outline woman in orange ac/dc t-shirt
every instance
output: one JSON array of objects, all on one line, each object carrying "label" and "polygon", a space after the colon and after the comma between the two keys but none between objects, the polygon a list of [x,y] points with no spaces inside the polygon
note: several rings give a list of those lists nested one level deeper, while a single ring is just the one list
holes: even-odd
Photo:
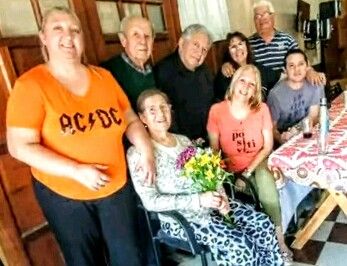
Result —
[{"label": "woman in orange ac/dc t-shirt", "polygon": [[80,22],[75,14],[64,8],[53,8],[45,14],[39,36],[42,43],[46,63],[35,67],[19,77],[10,96],[7,108],[7,133],[8,147],[12,156],[31,166],[35,193],[41,207],[59,243],[67,265],[140,265],[137,254],[136,241],[132,226],[134,222],[131,209],[132,202],[126,176],[126,165],[122,139],[124,133],[134,145],[141,150],[142,158],[139,167],[147,178],[148,183],[152,181],[154,174],[154,161],[152,147],[144,127],[131,108],[128,99],[118,84],[106,70],[81,63],[84,51],[83,34]]},{"label": "woman in orange ac/dc t-shirt", "polygon": [[[227,159],[226,161],[228,170],[234,172],[236,176],[241,175],[249,179],[256,186],[260,201],[266,212],[270,217],[276,226],[276,232],[282,254],[285,260],[291,260],[292,253],[285,244],[281,226],[281,216],[279,198],[274,179],[270,171],[267,169],[266,162],[267,157],[271,153],[273,145],[273,127],[270,113],[266,104],[262,102],[261,95],[261,87],[260,74],[257,68],[252,65],[246,65],[239,68],[234,75],[229,88],[226,93],[225,100],[212,106],[209,113],[207,129],[211,147],[218,152],[220,148]],[[240,179],[236,179],[236,186],[243,187],[246,185]]]}]

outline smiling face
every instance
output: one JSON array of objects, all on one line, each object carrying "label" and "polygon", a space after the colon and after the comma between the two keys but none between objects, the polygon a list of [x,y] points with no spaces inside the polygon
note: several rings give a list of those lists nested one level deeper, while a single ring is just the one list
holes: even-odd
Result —
[{"label": "smiling face", "polygon": [[62,11],[53,11],[47,15],[43,23],[43,27],[39,34],[40,39],[42,43],[46,48],[48,53],[49,60],[66,60],[76,61],[80,62],[84,49],[83,34],[80,23],[77,18],[70,14],[68,14]]},{"label": "smiling face", "polygon": [[121,43],[124,48],[125,52],[132,61],[135,64],[141,68],[143,68],[145,63],[147,62],[151,55],[152,51],[154,38],[153,35],[152,28],[149,21],[144,18],[140,17],[134,17],[127,22],[125,26],[124,32],[119,34],[120,39]]},{"label": "smiling face", "polygon": [[256,71],[250,65],[246,65],[246,66],[239,68],[235,73],[232,81],[230,85],[230,89],[228,99],[232,101],[239,101],[247,103],[251,105],[251,107],[256,106],[261,99],[258,91],[260,86],[257,82],[259,79],[259,74],[257,75]]},{"label": "smiling face", "polygon": [[286,59],[286,70],[288,81],[292,82],[299,83],[303,82],[306,76],[307,72],[308,65],[305,59],[304,55],[303,55],[299,53],[294,53],[289,55]]},{"label": "smiling face", "polygon": [[240,66],[245,65],[247,62],[248,51],[247,50],[246,42],[241,40],[239,37],[234,37],[230,40],[229,45],[229,51],[230,55],[235,62]]},{"label": "smiling face", "polygon": [[265,33],[271,31],[273,31],[274,27],[274,14],[270,12],[270,11],[267,6],[260,6],[254,9],[254,21],[256,29],[259,34]]},{"label": "smiling face", "polygon": [[186,38],[181,37],[179,41],[179,55],[181,60],[187,69],[193,71],[204,62],[210,47],[210,42],[208,36],[202,32],[198,32]]},{"label": "smiling face", "polygon": [[171,106],[162,95],[156,94],[157,95],[150,96],[143,101],[142,107],[142,111],[140,114],[140,118],[143,123],[147,125],[149,132],[167,132],[171,125]]}]

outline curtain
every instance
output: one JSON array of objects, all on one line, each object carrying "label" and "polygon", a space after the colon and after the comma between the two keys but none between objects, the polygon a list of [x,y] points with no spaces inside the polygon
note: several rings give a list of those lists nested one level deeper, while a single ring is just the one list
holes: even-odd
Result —
[{"label": "curtain", "polygon": [[198,23],[204,25],[210,32],[213,38],[213,41],[221,40],[226,38],[226,34],[230,31],[230,25],[228,12],[228,8],[225,0],[178,0],[178,5],[180,21],[182,32],[188,25]]}]

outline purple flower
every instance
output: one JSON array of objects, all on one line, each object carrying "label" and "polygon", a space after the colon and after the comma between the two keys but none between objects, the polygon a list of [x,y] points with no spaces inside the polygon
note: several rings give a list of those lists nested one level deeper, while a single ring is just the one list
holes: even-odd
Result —
[{"label": "purple flower", "polygon": [[188,146],[184,151],[180,153],[176,161],[176,169],[182,169],[188,160],[189,161],[194,155],[195,157],[196,151],[197,153],[197,148],[193,146]]}]

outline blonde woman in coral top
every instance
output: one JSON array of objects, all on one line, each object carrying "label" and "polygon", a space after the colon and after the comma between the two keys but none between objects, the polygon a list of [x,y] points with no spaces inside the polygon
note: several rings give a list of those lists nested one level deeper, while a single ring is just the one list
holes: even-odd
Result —
[{"label": "blonde woman in coral top", "polygon": [[[291,253],[285,243],[281,227],[281,216],[278,193],[276,188],[275,181],[264,162],[272,150],[273,144],[273,127],[270,113],[266,104],[262,102],[261,89],[261,84],[259,70],[253,65],[246,65],[239,68],[234,75],[229,88],[226,93],[225,100],[212,106],[209,113],[207,128],[211,147],[217,151],[221,150],[227,158],[227,166],[228,170],[250,179],[255,185],[258,191],[260,201],[266,212],[276,225],[276,231],[282,253],[286,259],[291,257]],[[240,187],[244,187],[246,185],[238,178],[235,184]]]}]

